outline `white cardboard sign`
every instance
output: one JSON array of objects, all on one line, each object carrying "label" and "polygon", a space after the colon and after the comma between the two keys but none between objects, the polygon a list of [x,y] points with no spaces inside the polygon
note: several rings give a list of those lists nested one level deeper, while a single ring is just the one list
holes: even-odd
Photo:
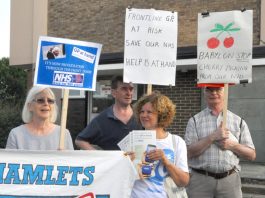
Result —
[{"label": "white cardboard sign", "polygon": [[253,10],[247,10],[245,11],[234,11],[210,13],[206,16],[198,13],[198,49],[197,58],[198,62],[197,67],[197,72],[198,84],[203,83],[233,83],[238,84],[242,82],[252,83],[252,54]]},{"label": "white cardboard sign", "polygon": [[175,85],[176,62],[177,46],[177,35],[178,17],[177,12],[165,11],[150,9],[126,9],[125,38],[124,67],[124,82],[131,82],[141,84],[174,85]]}]

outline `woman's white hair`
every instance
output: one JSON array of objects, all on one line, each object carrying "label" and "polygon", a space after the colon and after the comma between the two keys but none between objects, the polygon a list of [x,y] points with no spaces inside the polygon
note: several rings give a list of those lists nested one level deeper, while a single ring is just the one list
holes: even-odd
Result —
[{"label": "woman's white hair", "polygon": [[[50,98],[56,100],[55,96],[53,92],[50,88],[46,87],[35,86],[31,88],[28,93],[24,105],[22,113],[22,119],[24,122],[25,123],[29,123],[32,119],[32,112],[30,112],[29,108],[29,104],[32,103],[36,96],[37,95],[43,91],[47,91],[52,98]],[[54,123],[56,121],[58,113],[58,108],[56,102],[54,104],[54,108],[52,108],[50,119],[50,122]]]}]

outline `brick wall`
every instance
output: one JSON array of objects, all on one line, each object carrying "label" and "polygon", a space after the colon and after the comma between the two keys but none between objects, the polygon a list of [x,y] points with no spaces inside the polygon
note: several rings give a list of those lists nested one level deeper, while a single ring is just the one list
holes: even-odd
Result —
[{"label": "brick wall", "polygon": [[83,99],[70,99],[68,105],[67,124],[66,128],[71,132],[71,135],[74,143],[75,138],[79,132],[81,132],[84,128],[85,125],[86,127],[86,107],[85,100]]},{"label": "brick wall", "polygon": [[179,25],[178,46],[197,46],[197,14],[207,10],[210,12],[234,10],[239,10],[242,8],[250,9],[254,10],[254,18],[253,22],[254,26],[253,31],[253,42],[255,45],[259,44],[260,32],[260,0],[185,0],[181,0],[177,1],[173,0],[162,0],[158,1],[150,0],[99,0],[101,1],[95,0],[49,0],[48,18],[48,35],[65,38],[75,39],[94,42],[98,42],[103,44],[103,49],[102,53],[118,52],[122,52],[124,48],[124,35],[125,9],[130,5],[134,8],[153,8],[163,10],[172,10],[178,12],[179,20]]},{"label": "brick wall", "polygon": [[201,101],[201,89],[196,87],[196,81],[197,77],[196,75],[196,71],[180,72],[180,71],[176,73],[176,80],[175,85],[177,85],[173,87],[163,86],[153,86],[153,90],[158,90],[162,93],[169,97],[176,105],[176,115],[174,120],[170,127],[168,129],[170,132],[175,133],[183,137],[186,127],[188,119],[192,116],[200,111]]}]

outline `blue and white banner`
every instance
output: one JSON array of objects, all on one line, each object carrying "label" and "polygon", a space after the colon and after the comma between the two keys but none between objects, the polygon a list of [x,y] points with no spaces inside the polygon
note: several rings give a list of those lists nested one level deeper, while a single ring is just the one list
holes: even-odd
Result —
[{"label": "blue and white banner", "polygon": [[132,187],[137,174],[129,158],[125,156],[123,151],[34,151],[12,150],[8,150],[0,149],[0,197],[54,197],[105,198],[125,198],[130,197]]},{"label": "blue and white banner", "polygon": [[101,51],[102,45],[100,44],[68,39],[49,37],[40,37],[39,39],[35,72],[34,81],[34,85],[40,85],[47,86],[55,88],[62,88],[90,90],[94,92],[96,85],[97,68]]}]

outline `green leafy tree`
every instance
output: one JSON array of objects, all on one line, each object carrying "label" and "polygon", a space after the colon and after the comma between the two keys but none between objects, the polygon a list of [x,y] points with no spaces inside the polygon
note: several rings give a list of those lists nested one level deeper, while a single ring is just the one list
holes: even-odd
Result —
[{"label": "green leafy tree", "polygon": [[9,59],[7,58],[2,58],[0,61],[0,100],[8,100],[8,101],[12,100],[14,101],[19,100],[25,96],[26,84],[26,72],[22,69],[9,66]]},{"label": "green leafy tree", "polygon": [[0,148],[4,148],[6,144],[7,137],[11,129],[21,124],[22,122],[21,116],[21,112],[25,98],[26,94],[26,72],[21,69],[9,66],[9,58],[2,58],[0,61]]}]

